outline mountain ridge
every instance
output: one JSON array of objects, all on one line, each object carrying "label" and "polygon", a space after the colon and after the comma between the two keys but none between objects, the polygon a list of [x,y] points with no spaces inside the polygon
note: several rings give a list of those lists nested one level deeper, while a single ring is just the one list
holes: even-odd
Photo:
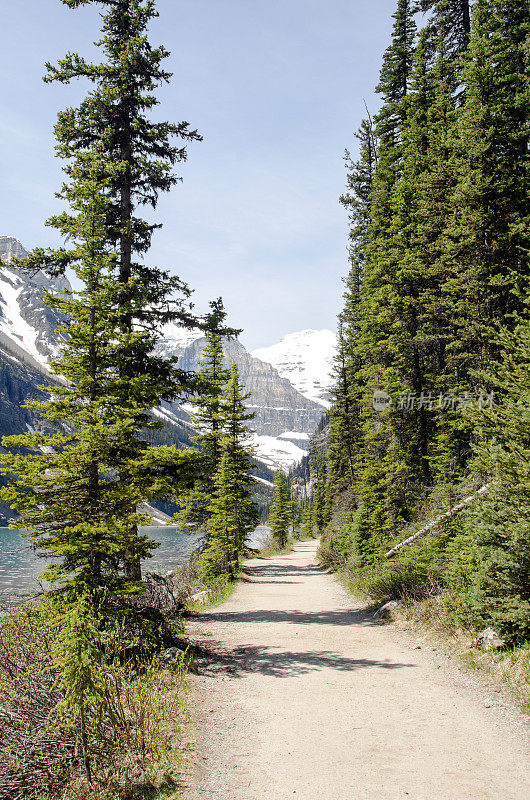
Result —
[{"label": "mountain ridge", "polygon": [[[24,432],[28,426],[39,427],[43,422],[35,414],[14,414],[16,398],[20,396],[20,404],[38,394],[41,383],[54,383],[59,378],[49,374],[49,363],[57,356],[60,344],[57,328],[66,322],[65,317],[45,303],[44,290],[56,293],[71,289],[66,278],[50,278],[41,272],[29,275],[12,264],[13,259],[26,257],[28,252],[17,238],[1,235],[0,240],[0,259],[4,264],[0,274],[0,364],[5,380],[0,386],[0,434]],[[312,397],[317,393],[324,395],[323,383],[314,380],[320,362],[303,363],[302,351],[309,352],[306,333],[314,335],[324,332],[307,331],[285,336],[280,345],[287,339],[289,348],[281,350],[283,375],[269,359],[261,359],[249,352],[237,338],[224,340],[225,364],[236,363],[246,392],[252,392],[247,407],[256,414],[253,423],[255,433],[252,438],[256,458],[270,468],[287,470],[302,459],[307,451],[309,439],[326,409],[326,400]],[[169,324],[157,346],[157,352],[166,357],[177,356],[182,370],[197,370],[205,342],[203,333]],[[184,440],[192,433],[189,409],[176,403],[163,403],[152,412],[168,426],[184,435]],[[307,393],[300,392],[291,379],[285,353],[293,346],[293,335],[297,345],[296,362],[291,370]],[[10,370],[19,389],[14,396],[9,396]],[[16,430],[7,422],[10,414],[17,420]],[[274,347],[261,350],[277,352]]]}]

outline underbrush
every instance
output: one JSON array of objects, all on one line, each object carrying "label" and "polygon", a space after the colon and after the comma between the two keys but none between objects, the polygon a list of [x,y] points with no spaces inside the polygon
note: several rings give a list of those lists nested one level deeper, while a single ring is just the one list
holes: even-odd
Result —
[{"label": "underbrush", "polygon": [[[134,798],[163,797],[165,791],[177,789],[181,764],[181,724],[185,691],[185,656],[168,667],[161,667],[156,650],[141,643],[137,632],[134,641],[124,622],[103,623],[84,603],[59,612],[45,604],[5,614],[0,623],[0,800],[130,800]],[[165,637],[175,623],[166,619]],[[136,610],[134,614],[137,621],[142,612]]]},{"label": "underbrush", "polygon": [[404,552],[392,560],[385,560],[381,554],[370,553],[366,555],[359,546],[359,525],[354,522],[334,537],[325,539],[318,553],[323,565],[340,572],[344,580],[352,591],[373,603],[381,605],[391,600],[409,603],[437,595],[442,590],[447,566],[446,546],[448,534],[422,541],[422,546]]}]

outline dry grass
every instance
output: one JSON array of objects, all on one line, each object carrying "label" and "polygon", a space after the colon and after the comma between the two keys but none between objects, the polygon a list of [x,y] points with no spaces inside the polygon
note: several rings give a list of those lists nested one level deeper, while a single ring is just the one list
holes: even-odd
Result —
[{"label": "dry grass", "polygon": [[57,792],[66,780],[70,767],[76,756],[76,740],[74,733],[57,725],[54,710],[61,697],[55,686],[57,676],[51,666],[50,653],[54,633],[40,609],[29,608],[21,612],[8,614],[0,622],[0,800],[28,800]]},{"label": "dry grass", "polygon": [[162,670],[153,668],[136,681],[126,686],[123,699],[130,735],[121,737],[121,742],[108,742],[107,759],[100,759],[97,775],[92,785],[88,784],[83,771],[79,768],[73,773],[61,796],[61,800],[149,800],[180,797],[184,781],[186,708],[185,698],[186,692],[185,674],[181,666]]},{"label": "dry grass", "polygon": [[79,726],[60,713],[63,696],[52,656],[54,640],[59,632],[42,606],[5,614],[0,623],[0,800],[129,800],[147,798],[177,797],[181,783],[183,726],[185,701],[185,659],[170,668],[162,668],[154,661],[134,671],[115,664],[101,670],[102,681],[113,713],[95,718],[90,729],[90,757],[93,768],[92,786],[88,784],[81,760]]}]

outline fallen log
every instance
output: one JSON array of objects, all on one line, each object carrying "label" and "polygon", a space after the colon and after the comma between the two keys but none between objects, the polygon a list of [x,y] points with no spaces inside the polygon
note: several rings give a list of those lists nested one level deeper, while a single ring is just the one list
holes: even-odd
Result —
[{"label": "fallen log", "polygon": [[427,525],[404,540],[385,553],[384,558],[390,558],[403,547],[428,534],[434,528],[444,521],[450,518],[458,513],[481,495],[485,494],[493,483],[491,482],[482,487],[472,495],[466,498],[448,511],[438,517]]}]

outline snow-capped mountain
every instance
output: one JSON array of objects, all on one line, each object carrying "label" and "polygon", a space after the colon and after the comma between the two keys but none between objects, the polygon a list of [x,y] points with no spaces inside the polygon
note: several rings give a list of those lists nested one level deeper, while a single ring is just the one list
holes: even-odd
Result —
[{"label": "snow-capped mountain", "polygon": [[[281,376],[273,366],[252,356],[237,339],[224,341],[225,364],[230,365],[234,362],[238,367],[241,382],[247,392],[252,393],[246,405],[255,415],[250,425],[255,431],[252,441],[256,457],[272,469],[286,469],[300,461],[307,451],[310,436],[316,428],[325,409],[323,405],[301,395],[288,379]],[[203,337],[196,339],[183,348],[183,336],[171,330],[158,346],[158,351],[166,356],[179,355],[179,365],[185,370],[196,371],[206,341]],[[176,405],[167,409],[176,413]]]},{"label": "snow-capped mountain", "polygon": [[189,347],[195,342],[203,337],[202,331],[198,330],[192,330],[181,327],[173,323],[169,323],[164,326],[163,333],[164,334],[157,347],[158,354],[168,358],[175,355],[180,357],[185,351]]},{"label": "snow-capped mountain", "polygon": [[[302,331],[285,337],[278,345],[249,353],[237,339],[227,340],[224,344],[226,364],[237,363],[244,388],[251,393],[247,406],[256,415],[251,424],[255,431],[253,442],[256,457],[272,469],[287,469],[300,461],[307,451],[309,439],[315,430],[325,409],[330,382],[330,366],[335,340],[331,331]],[[27,252],[17,239],[6,236],[0,236],[0,343],[0,436],[17,433],[45,423],[24,407],[26,400],[41,396],[38,388],[41,384],[59,380],[49,375],[48,365],[57,355],[59,344],[57,327],[64,322],[60,314],[45,304],[44,291],[60,292],[70,288],[65,278],[51,279],[41,273],[31,276],[13,266],[11,259],[25,257]],[[202,332],[186,330],[173,324],[167,326],[157,348],[158,353],[166,357],[178,356],[180,368],[187,370],[196,370],[205,342]],[[189,442],[190,421],[187,407],[165,402],[152,412],[168,426],[166,432],[182,443]]]},{"label": "snow-capped mountain", "polygon": [[47,305],[44,296],[44,291],[58,293],[70,288],[66,278],[51,278],[40,271],[31,276],[10,266],[11,258],[25,258],[28,254],[18,240],[5,236],[0,236],[0,260],[4,262],[0,275],[0,344],[23,362],[46,371],[48,362],[58,355],[58,336],[55,330],[64,320],[61,314]]},{"label": "snow-capped mountain", "polygon": [[332,375],[333,361],[337,346],[337,335],[329,330],[316,330],[308,329],[286,335],[278,344],[252,351],[252,356],[273,365],[280,375],[285,378],[305,397],[329,408],[329,393],[333,382]]}]

